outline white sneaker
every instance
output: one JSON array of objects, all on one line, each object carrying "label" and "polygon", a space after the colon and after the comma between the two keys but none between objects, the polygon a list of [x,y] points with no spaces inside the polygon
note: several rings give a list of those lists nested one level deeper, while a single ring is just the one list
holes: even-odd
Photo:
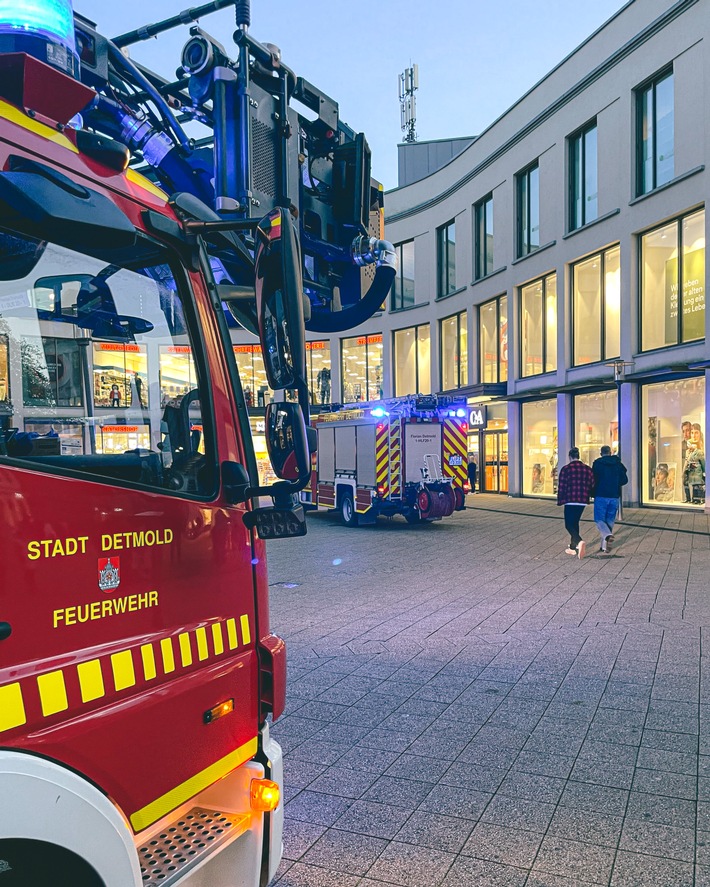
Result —
[{"label": "white sneaker", "polygon": [[569,547],[564,552],[568,555],[573,555],[571,556],[577,555],[577,553],[576,549]]},{"label": "white sneaker", "polygon": [[586,544],[583,540],[578,543],[577,548],[577,555],[580,560],[585,557],[586,551]]}]

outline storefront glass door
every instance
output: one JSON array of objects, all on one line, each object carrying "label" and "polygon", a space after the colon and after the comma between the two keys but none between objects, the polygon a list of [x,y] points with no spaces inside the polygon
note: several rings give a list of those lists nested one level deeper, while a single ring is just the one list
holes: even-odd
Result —
[{"label": "storefront glass door", "polygon": [[504,493],[508,493],[508,432],[485,432],[483,436],[484,450],[484,471],[482,479],[482,491]]}]

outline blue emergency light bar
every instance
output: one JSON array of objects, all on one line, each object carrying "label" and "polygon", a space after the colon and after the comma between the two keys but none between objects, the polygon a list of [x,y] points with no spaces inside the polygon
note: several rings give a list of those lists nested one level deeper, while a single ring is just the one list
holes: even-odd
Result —
[{"label": "blue emergency light bar", "polygon": [[74,77],[79,77],[79,60],[76,48],[72,0],[0,0],[0,52],[25,52],[53,66]]}]

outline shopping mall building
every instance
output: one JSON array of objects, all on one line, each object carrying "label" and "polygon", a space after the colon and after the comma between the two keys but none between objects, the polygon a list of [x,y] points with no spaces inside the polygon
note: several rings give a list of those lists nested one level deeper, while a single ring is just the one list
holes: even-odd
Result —
[{"label": "shopping mall building", "polygon": [[[706,420],[709,398],[710,352],[705,305],[706,194],[710,193],[710,172],[704,163],[710,140],[710,4],[696,0],[637,0],[630,2],[477,138],[400,146],[400,186],[386,195],[386,235],[400,253],[399,273],[386,310],[345,337],[312,342],[308,356],[313,399],[320,400],[319,369],[330,368],[328,399],[342,402],[438,391],[467,398],[470,409],[469,450],[476,455],[482,490],[517,495],[551,496],[555,493],[557,464],[575,444],[589,462],[605,443],[620,453],[629,470],[628,502],[663,507],[703,508]],[[461,96],[463,130],[467,97]]]}]

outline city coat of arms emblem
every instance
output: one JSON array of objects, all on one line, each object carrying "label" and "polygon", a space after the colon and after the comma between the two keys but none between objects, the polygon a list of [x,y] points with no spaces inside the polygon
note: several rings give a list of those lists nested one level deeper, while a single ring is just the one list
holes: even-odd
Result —
[{"label": "city coat of arms emblem", "polygon": [[115,556],[112,558],[102,558],[98,559],[98,583],[99,587],[102,591],[107,592],[118,588],[120,581],[120,558]]}]

